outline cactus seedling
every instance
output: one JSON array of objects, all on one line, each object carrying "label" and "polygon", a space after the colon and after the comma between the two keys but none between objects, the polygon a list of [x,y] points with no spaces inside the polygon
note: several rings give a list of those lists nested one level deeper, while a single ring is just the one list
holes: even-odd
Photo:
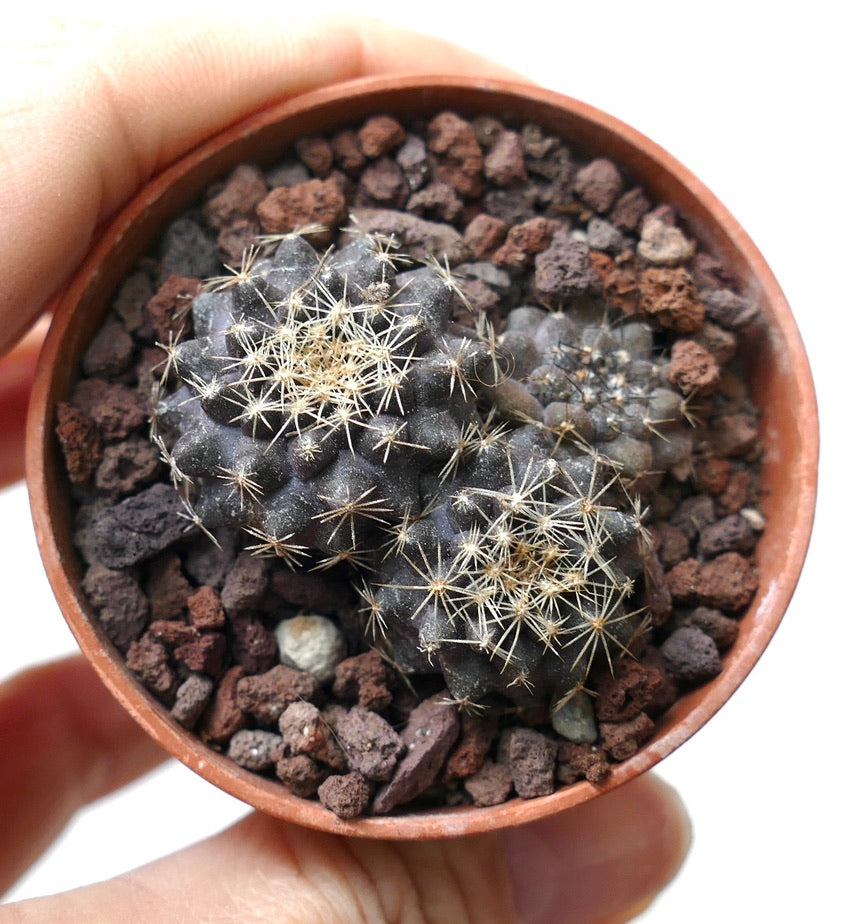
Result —
[{"label": "cactus seedling", "polygon": [[[580,339],[577,348],[560,339],[537,351],[540,360],[524,385],[508,375],[517,357],[497,348],[484,319],[474,331],[452,321],[452,303],[461,291],[449,268],[435,261],[412,270],[384,236],[357,233],[340,249],[321,255],[299,234],[284,235],[249,253],[233,276],[211,281],[193,303],[194,339],[168,344],[152,432],[184,501],[187,517],[212,536],[219,527],[241,528],[253,553],[278,556],[294,568],[330,568],[344,563],[357,571],[366,631],[398,666],[412,672],[441,672],[454,699],[479,705],[495,692],[518,702],[544,697],[558,701],[583,684],[595,663],[611,664],[629,645],[637,624],[627,605],[641,557],[627,554],[641,535],[640,511],[602,447],[610,408],[647,419],[656,396],[644,325],[624,328],[637,358]],[[579,440],[523,410],[548,388],[546,365],[560,372],[563,399],[580,378],[579,401],[601,420]],[[517,387],[523,389],[524,402],[505,401]],[[546,323],[558,324],[563,315],[551,314]]]}]

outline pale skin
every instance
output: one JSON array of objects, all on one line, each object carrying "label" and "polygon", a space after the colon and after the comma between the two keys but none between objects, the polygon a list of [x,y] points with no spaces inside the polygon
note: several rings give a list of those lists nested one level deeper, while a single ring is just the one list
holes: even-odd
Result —
[{"label": "pale skin", "polygon": [[[363,75],[399,72],[517,76],[456,46],[369,20],[337,16],[321,21],[208,18],[205,22],[151,21],[122,26],[54,23],[4,39],[0,62],[9,70],[0,103],[0,349],[6,352],[35,320],[81,260],[96,229],[150,177],[206,136],[264,105],[313,88]],[[143,908],[145,921],[408,922],[543,922],[626,921],[648,904],[678,870],[689,844],[689,826],[678,796],[653,776],[645,776],[593,802],[514,831],[431,843],[396,843],[346,839],[302,830],[256,813],[212,838],[114,879],[67,893],[0,907],[0,921],[107,921],[127,918],[128,909]],[[27,671],[0,685],[0,812],[4,829],[0,884],[6,890],[44,850],[79,808],[133,780],[165,757],[110,696],[87,664],[76,657]],[[13,364],[0,364],[0,412],[10,421],[30,370],[31,349],[19,347]],[[21,474],[18,430],[0,448],[2,479]]]}]

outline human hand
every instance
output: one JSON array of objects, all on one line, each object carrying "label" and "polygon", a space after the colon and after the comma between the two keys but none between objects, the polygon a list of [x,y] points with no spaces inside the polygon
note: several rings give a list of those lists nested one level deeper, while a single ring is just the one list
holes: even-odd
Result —
[{"label": "human hand", "polygon": [[[7,346],[28,326],[82,258],[94,231],[150,176],[210,134],[267,103],[332,82],[368,74],[393,72],[507,74],[505,70],[445,43],[364,20],[335,16],[331,20],[251,26],[245,19],[148,23],[120,29],[73,26],[34,36],[3,57],[16,76],[2,84],[12,96],[1,107],[0,217],[6,226],[0,240],[0,345]],[[347,839],[296,828],[256,813],[215,837],[121,877],[63,895],[22,903],[13,910],[23,920],[112,920],[142,902],[147,920],[427,921],[623,921],[640,910],[676,871],[686,849],[689,828],[676,795],[648,775],[610,794],[560,815],[507,832],[431,843],[382,842]],[[32,670],[0,686],[0,782],[6,846],[0,864],[0,883],[6,889],[42,851],[78,808],[145,772],[164,757],[79,657]]]}]

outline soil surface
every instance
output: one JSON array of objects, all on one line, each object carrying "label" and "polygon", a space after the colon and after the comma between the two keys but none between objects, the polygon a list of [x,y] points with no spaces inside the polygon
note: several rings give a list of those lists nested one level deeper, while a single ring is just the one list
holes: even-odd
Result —
[{"label": "soil surface", "polygon": [[[86,570],[82,586],[101,625],[139,683],[208,746],[345,818],[438,805],[494,805],[511,798],[534,798],[584,779],[597,784],[652,737],[657,721],[680,694],[718,675],[758,582],[752,555],[760,531],[757,418],[735,360],[741,332],[759,319],[724,265],[701,249],[672,203],[653,202],[625,169],[604,156],[584,158],[534,125],[507,126],[486,115],[470,121],[447,111],[411,126],[384,114],[328,138],[305,138],[271,170],[245,163],[209,190],[201,203],[171,224],[158,246],[120,286],[102,328],[83,355],[78,384],[56,410],[56,429],[76,503],[75,541]],[[440,676],[406,675],[365,641],[362,609],[345,565],[324,572],[293,571],[285,561],[253,556],[238,531],[216,530],[215,541],[194,521],[169,479],[169,467],[149,438],[152,384],[163,374],[164,345],[192,336],[192,303],[207,277],[220,276],[260,234],[282,235],[315,223],[327,228],[310,234],[315,247],[335,243],[354,219],[361,229],[394,236],[402,252],[419,261],[434,253],[457,273],[464,295],[454,306],[456,322],[471,325],[483,312],[501,337],[510,312],[525,304],[563,312],[588,293],[607,299],[612,319],[638,317],[652,324],[657,353],[694,426],[688,458],[662,475],[644,471],[633,479],[645,501],[648,542],[634,599],[636,636],[628,654],[595,671],[553,722],[548,702],[503,702],[465,711],[450,701]]]}]

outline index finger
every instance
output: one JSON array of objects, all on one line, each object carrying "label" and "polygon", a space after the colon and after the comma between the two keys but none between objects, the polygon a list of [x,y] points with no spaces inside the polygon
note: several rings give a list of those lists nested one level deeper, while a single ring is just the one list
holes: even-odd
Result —
[{"label": "index finger", "polygon": [[504,68],[446,42],[361,17],[336,15],[299,21],[221,14],[208,17],[175,16],[167,19],[114,23],[61,23],[10,38],[0,58],[10,71],[0,82],[7,96],[0,104],[0,322],[0,354],[30,326],[44,305],[83,257],[97,225],[119,208],[148,178],[215,131],[270,103],[327,84],[370,74],[401,72],[509,75]]}]

